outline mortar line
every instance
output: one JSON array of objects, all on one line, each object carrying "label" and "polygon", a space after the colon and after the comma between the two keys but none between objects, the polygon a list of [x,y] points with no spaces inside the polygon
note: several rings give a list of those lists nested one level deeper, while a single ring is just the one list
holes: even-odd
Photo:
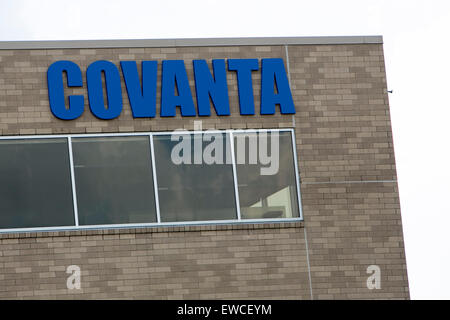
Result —
[{"label": "mortar line", "polygon": [[[285,47],[286,64],[287,68],[288,76],[289,87],[290,87],[292,93],[291,75],[290,74],[290,66],[288,50],[288,45],[283,46]],[[295,114],[293,114],[292,117],[292,124],[295,129],[296,122],[295,124]]]},{"label": "mortar line", "polygon": [[301,184],[309,184],[313,185],[320,184],[354,184],[373,183],[396,183],[399,181],[395,180],[368,180],[366,181],[339,181],[319,182],[301,182]]},{"label": "mortar line", "polygon": [[303,231],[304,229],[304,233],[306,252],[307,260],[308,272],[309,280],[310,294],[311,300],[314,300],[313,295],[312,282],[311,273],[311,269],[309,255],[309,249],[307,237],[306,226],[304,226]]}]

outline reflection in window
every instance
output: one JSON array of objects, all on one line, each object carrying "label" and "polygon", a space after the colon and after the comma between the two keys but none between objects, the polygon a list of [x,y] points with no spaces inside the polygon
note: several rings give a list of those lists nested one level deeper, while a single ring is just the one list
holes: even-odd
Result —
[{"label": "reflection in window", "polygon": [[17,139],[12,140],[0,140],[0,228],[19,228],[65,226],[74,224],[73,204],[67,139]]},{"label": "reflection in window", "polygon": [[233,179],[233,174],[231,161],[227,161],[227,157],[230,153],[230,143],[226,133],[206,133],[202,134],[187,134],[173,135],[173,142],[170,135],[154,135],[155,162],[157,175],[161,222],[223,220],[236,219],[236,210]]},{"label": "reflection in window", "polygon": [[156,222],[156,214],[150,154],[149,136],[137,137],[112,137],[78,138],[72,139],[79,222],[80,225],[140,223]]},{"label": "reflection in window", "polygon": [[241,219],[287,218],[299,217],[296,183],[296,177],[291,133],[274,131],[267,133],[263,132],[245,133],[233,133],[234,139],[236,164],[241,216]]}]

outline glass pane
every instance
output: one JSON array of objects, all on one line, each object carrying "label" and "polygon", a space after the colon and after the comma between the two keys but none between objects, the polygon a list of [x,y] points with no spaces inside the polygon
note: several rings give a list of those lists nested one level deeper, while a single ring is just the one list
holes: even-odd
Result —
[{"label": "glass pane", "polygon": [[273,131],[268,133],[263,132],[255,133],[235,133],[234,138],[239,196],[242,219],[283,218],[299,217],[294,161],[291,133]]},{"label": "glass pane", "polygon": [[164,222],[185,221],[219,220],[236,219],[236,211],[232,167],[230,153],[230,146],[229,135],[222,133],[203,133],[205,134],[162,135],[154,136],[155,157],[158,186],[161,220]]},{"label": "glass pane", "polygon": [[67,139],[18,139],[16,140],[0,140],[0,228],[18,228],[64,226],[74,226],[74,218],[69,161]]},{"label": "glass pane", "polygon": [[149,142],[149,136],[140,137],[111,137],[77,138],[72,139],[73,145],[73,153],[77,195],[79,225],[112,224],[141,223],[157,222],[156,214]]}]

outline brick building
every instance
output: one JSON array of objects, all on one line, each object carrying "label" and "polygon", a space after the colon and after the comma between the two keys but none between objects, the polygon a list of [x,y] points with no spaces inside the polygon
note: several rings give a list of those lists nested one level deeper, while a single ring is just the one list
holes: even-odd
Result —
[{"label": "brick building", "polygon": [[[0,269],[0,299],[107,299],[112,298],[167,299],[271,298],[282,299],[408,299],[409,293],[381,36],[350,37],[66,41],[0,42]],[[210,134],[224,138],[223,151],[231,162],[208,165],[195,162],[196,150],[191,164],[172,164],[168,156],[174,145],[169,136],[176,129],[184,129],[182,136],[196,139]],[[240,135],[249,141],[254,137],[279,137],[279,166],[275,174],[258,175],[264,164],[237,163],[237,142]],[[265,80],[270,86],[266,94],[276,99],[288,85],[295,111],[274,100],[275,112],[264,112],[260,102]],[[81,289],[69,289],[67,283],[74,265],[79,267]],[[367,281],[374,265],[379,267],[380,287],[368,289]],[[154,103],[152,113],[138,102]],[[212,105],[200,110],[200,98]],[[142,80],[142,87],[132,87],[136,79]],[[243,148],[253,155],[250,143]],[[127,66],[122,61],[135,61]]]}]

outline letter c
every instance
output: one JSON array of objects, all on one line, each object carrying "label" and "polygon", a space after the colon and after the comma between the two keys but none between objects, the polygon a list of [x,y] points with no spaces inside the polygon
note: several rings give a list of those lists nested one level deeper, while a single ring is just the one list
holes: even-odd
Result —
[{"label": "letter c", "polygon": [[50,107],[51,111],[55,117],[64,120],[73,120],[81,116],[84,111],[84,95],[73,95],[69,96],[69,106],[67,109],[65,103],[62,73],[66,72],[67,80],[67,87],[83,87],[82,74],[78,65],[70,61],[61,60],[56,62],[49,66],[47,73],[48,91]]}]

